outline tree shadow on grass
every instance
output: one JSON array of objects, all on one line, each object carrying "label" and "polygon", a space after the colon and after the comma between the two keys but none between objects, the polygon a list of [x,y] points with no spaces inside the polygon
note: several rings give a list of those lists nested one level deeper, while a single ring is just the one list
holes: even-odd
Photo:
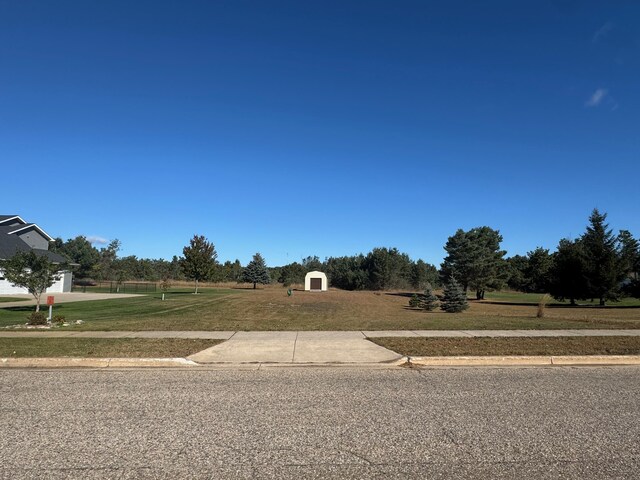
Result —
[{"label": "tree shadow on grass", "polygon": [[401,297],[410,298],[415,294],[419,293],[417,292],[386,292],[383,294],[390,296],[397,296]]},{"label": "tree shadow on grass", "polygon": [[[21,306],[7,307],[2,309],[2,310],[14,312],[31,312],[35,311],[35,305],[29,305],[27,306]],[[43,311],[47,306],[42,304],[40,310]]]},{"label": "tree shadow on grass", "polygon": [[[561,309],[565,308],[572,309],[578,308],[597,309],[639,309],[640,305],[608,305],[602,306],[594,304],[587,304],[577,303],[575,306],[568,303],[551,303],[546,305],[546,308],[556,308]],[[529,306],[534,307],[538,306],[538,302],[509,302],[497,301],[481,300],[482,304],[513,306]],[[470,298],[469,301],[473,301]]]}]

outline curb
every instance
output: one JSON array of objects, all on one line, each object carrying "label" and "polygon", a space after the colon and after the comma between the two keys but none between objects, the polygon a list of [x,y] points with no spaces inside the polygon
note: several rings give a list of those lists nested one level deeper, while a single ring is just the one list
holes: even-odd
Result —
[{"label": "curb", "polygon": [[183,358],[71,358],[67,357],[49,358],[24,358],[0,358],[0,368],[110,368],[115,368],[132,367],[136,368],[145,367],[190,367],[199,366],[199,364],[190,360]]},{"label": "curb", "polygon": [[551,366],[556,365],[560,366],[599,365],[640,365],[640,355],[597,355],[589,356],[585,355],[583,356],[458,356],[422,357],[418,356],[414,357],[410,356],[406,357],[407,364],[419,366]]},{"label": "curb", "polygon": [[262,368],[323,367],[392,368],[405,366],[431,367],[450,366],[586,366],[609,365],[640,365],[640,355],[613,355],[609,356],[599,355],[597,356],[447,356],[436,357],[406,356],[390,362],[368,363],[274,363],[265,362],[245,363],[199,363],[183,358],[71,358],[67,357],[49,358],[0,358],[0,369],[5,368],[164,368],[170,367],[191,368],[212,368],[216,369],[233,368]]}]

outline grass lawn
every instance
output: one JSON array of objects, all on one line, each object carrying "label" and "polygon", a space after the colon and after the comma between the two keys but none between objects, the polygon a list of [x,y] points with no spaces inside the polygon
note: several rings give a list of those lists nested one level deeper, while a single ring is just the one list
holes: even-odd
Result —
[{"label": "grass lawn", "polygon": [[174,357],[185,357],[215,345],[221,342],[217,340],[191,339],[130,339],[56,338],[0,338],[0,357],[92,357],[105,358],[116,357],[120,358],[135,357],[165,358]]},{"label": "grass lawn", "polygon": [[403,355],[416,356],[484,356],[539,355],[640,355],[640,337],[621,337],[537,337],[461,338],[444,337],[436,338],[412,337],[373,338],[369,339],[377,344]]},{"label": "grass lawn", "polygon": [[[84,324],[64,328],[75,330],[343,330],[488,329],[624,328],[640,328],[640,303],[636,301],[637,307],[571,307],[550,305],[547,309],[545,318],[536,319],[537,301],[535,296],[525,298],[528,302],[502,303],[491,303],[491,295],[486,302],[472,301],[469,311],[459,314],[448,314],[441,311],[427,312],[410,309],[408,303],[411,293],[397,292],[345,291],[332,289],[327,292],[307,292],[296,290],[290,298],[285,289],[277,285],[259,289],[224,289],[202,288],[200,294],[194,296],[191,289],[171,290],[162,302],[160,292],[132,298],[68,303],[60,303],[54,307],[54,315],[64,315],[68,321],[84,320]],[[32,306],[0,308],[0,327],[25,323]]]}]

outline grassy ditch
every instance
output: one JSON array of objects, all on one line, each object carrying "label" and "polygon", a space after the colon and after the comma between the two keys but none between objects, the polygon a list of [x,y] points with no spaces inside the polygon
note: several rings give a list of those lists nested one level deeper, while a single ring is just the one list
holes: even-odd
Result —
[{"label": "grassy ditch", "polygon": [[496,338],[482,337],[478,338],[438,337],[381,337],[368,339],[379,345],[403,355],[414,356],[502,356],[537,355],[640,355],[640,337],[608,336],[598,337],[502,337]]},{"label": "grassy ditch", "polygon": [[133,338],[111,339],[83,338],[0,338],[0,357],[4,358],[13,357],[63,357],[130,358],[158,358],[185,357],[220,343],[220,340],[200,339],[141,339]]}]

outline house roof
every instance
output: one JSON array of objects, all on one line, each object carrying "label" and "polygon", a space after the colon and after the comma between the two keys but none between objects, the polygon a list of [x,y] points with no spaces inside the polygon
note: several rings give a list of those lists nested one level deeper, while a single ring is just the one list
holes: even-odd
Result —
[{"label": "house roof", "polygon": [[68,261],[65,258],[57,253],[46,250],[38,249],[33,249],[21,239],[19,237],[10,235],[0,235],[0,259],[8,259],[19,253],[32,251],[38,255],[45,255],[52,263],[64,263]]},{"label": "house roof", "polygon": [[28,223],[23,225],[17,225],[10,227],[3,227],[11,230],[6,233],[11,234],[24,230],[31,228],[35,228],[39,232],[49,241],[53,241],[53,238],[50,236],[36,224],[32,223]]},{"label": "house roof", "polygon": [[[19,253],[32,251],[38,255],[45,256],[53,263],[64,263],[68,260],[61,255],[46,249],[35,249],[15,234],[26,229],[34,228],[48,240],[54,240],[36,224],[26,222],[17,215],[0,215],[0,260],[8,259]],[[19,221],[21,225],[2,225],[14,219]]]},{"label": "house roof", "polygon": [[22,224],[26,224],[26,223],[20,216],[16,215],[0,215],[0,224],[1,224],[10,220],[16,219],[17,220]]}]

